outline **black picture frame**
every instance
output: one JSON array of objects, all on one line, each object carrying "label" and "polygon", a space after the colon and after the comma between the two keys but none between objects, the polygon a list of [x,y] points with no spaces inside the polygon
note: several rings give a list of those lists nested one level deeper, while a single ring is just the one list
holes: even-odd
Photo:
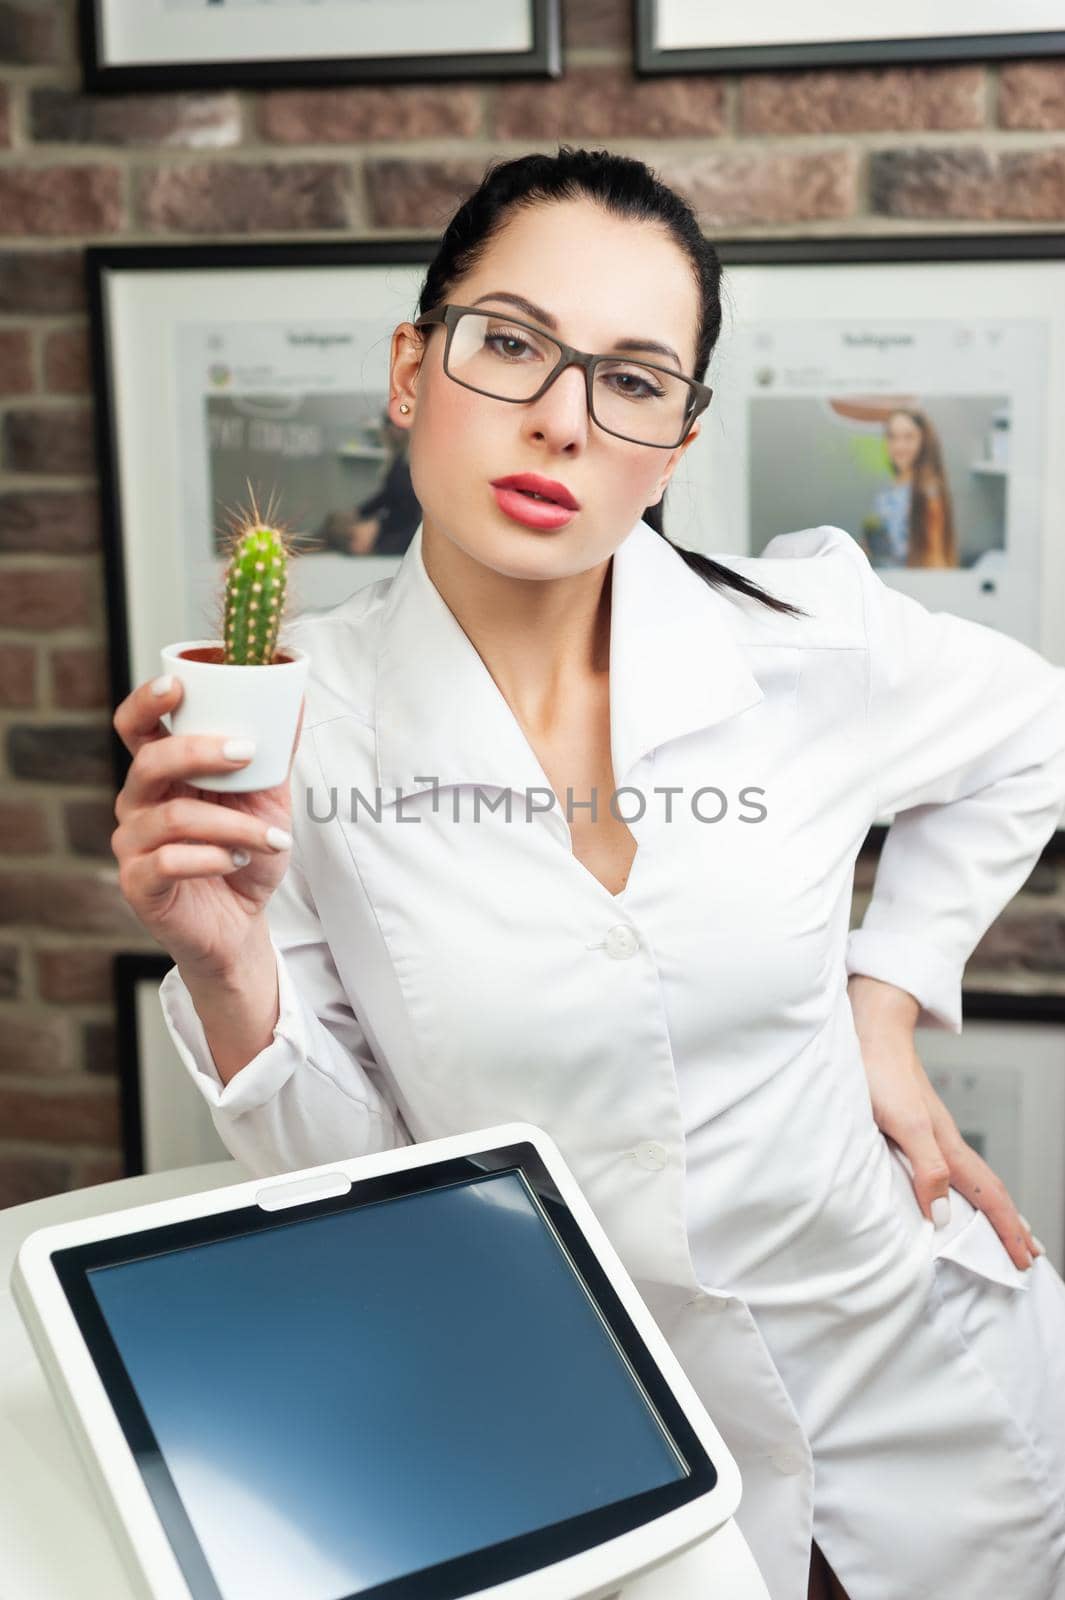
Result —
[{"label": "black picture frame", "polygon": [[[634,68],[637,76],[686,73],[786,70],[847,66],[866,66],[913,63],[934,64],[945,62],[1053,56],[1065,55],[1065,29],[1021,30],[1011,34],[945,35],[932,38],[887,37],[883,39],[800,42],[716,47],[711,45],[663,50],[655,44],[658,0],[633,0]],[[791,0],[781,0],[782,5],[791,5]]]},{"label": "black picture frame", "polygon": [[[290,57],[151,62],[119,64],[107,61],[100,0],[78,0],[78,28],[84,92],[98,94],[191,89],[303,87],[366,83],[410,83],[477,78],[558,78],[563,74],[561,0],[529,0],[533,43],[527,51],[476,51],[452,53],[354,57],[341,55],[294,59]],[[133,7],[142,0],[125,0]]]}]

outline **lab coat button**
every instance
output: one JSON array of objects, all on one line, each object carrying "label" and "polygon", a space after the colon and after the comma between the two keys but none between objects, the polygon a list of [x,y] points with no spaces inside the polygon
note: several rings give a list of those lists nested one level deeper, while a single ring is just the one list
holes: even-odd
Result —
[{"label": "lab coat button", "polygon": [[801,1453],[795,1450],[785,1448],[777,1451],[772,1456],[773,1464],[782,1472],[788,1474],[797,1474],[803,1469],[804,1459]]},{"label": "lab coat button", "polygon": [[662,1144],[656,1141],[646,1141],[636,1147],[635,1156],[639,1165],[646,1170],[651,1171],[660,1170],[667,1165],[669,1158],[668,1152]]},{"label": "lab coat button", "polygon": [[624,959],[633,955],[639,946],[639,940],[634,931],[628,925],[617,925],[609,930],[604,941],[607,954],[614,959]]}]

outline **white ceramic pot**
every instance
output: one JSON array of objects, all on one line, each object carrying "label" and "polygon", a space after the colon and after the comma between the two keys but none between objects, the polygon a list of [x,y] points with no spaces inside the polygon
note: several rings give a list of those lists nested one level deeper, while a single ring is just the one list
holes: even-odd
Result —
[{"label": "white ceramic pot", "polygon": [[250,792],[273,787],[286,780],[310,663],[308,652],[280,645],[271,664],[238,666],[223,663],[224,641],[200,639],[171,644],[161,649],[162,670],[180,679],[183,689],[180,703],[164,720],[174,734],[203,734],[254,739],[257,748],[251,760],[233,771],[217,771],[189,777],[188,782],[207,791]]}]

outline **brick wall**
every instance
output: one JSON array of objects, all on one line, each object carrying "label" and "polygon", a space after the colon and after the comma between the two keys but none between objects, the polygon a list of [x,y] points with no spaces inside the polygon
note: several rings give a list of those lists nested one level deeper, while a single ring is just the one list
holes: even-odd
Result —
[{"label": "brick wall", "polygon": [[[92,430],[81,247],[96,241],[436,234],[490,157],[568,141],[603,144],[644,157],[694,201],[707,232],[723,235],[1065,229],[1065,60],[636,80],[630,71],[629,0],[566,0],[566,74],[564,80],[83,98],[80,92],[72,0],[0,0],[0,1207],[122,1175],[109,958],[116,948],[158,949],[124,905],[110,844],[113,821],[103,581]],[[1065,991],[1065,868],[1044,861],[981,944],[968,970],[972,985]],[[874,862],[860,861],[853,920],[863,913]]]}]

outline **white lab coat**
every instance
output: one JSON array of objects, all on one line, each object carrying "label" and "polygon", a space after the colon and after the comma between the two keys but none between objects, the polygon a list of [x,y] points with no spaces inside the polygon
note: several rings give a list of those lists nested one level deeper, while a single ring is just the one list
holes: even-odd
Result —
[{"label": "white lab coat", "polygon": [[[293,770],[294,854],[267,914],[278,965],[281,1012],[273,1041],[223,1088],[176,967],[160,990],[168,1027],[229,1151],[263,1175],[519,1118],[549,1130],[736,1458],[744,1481],[738,1520],[775,1600],[804,1600],[813,1535],[854,1600],[1063,1600],[1065,1585],[1065,1286],[1045,1258],[1018,1272],[983,1215],[955,1193],[951,1225],[938,1233],[919,1211],[905,1166],[875,1126],[846,988],[848,971],[866,972],[910,990],[921,1002],[920,1025],[960,1030],[960,977],[976,941],[1023,883],[1065,808],[1065,671],[998,631],[927,609],[881,581],[849,534],[827,526],[775,537],[762,556],[720,559],[811,614],[795,619],[709,587],[642,521],[613,557],[610,686],[612,770],[638,849],[624,892],[613,897],[573,855],[567,820],[545,774],[489,671],[424,571],[420,527],[395,574],[293,624],[289,637],[314,657],[305,720]],[[854,860],[871,822],[895,813],[863,927],[849,932]]]}]

